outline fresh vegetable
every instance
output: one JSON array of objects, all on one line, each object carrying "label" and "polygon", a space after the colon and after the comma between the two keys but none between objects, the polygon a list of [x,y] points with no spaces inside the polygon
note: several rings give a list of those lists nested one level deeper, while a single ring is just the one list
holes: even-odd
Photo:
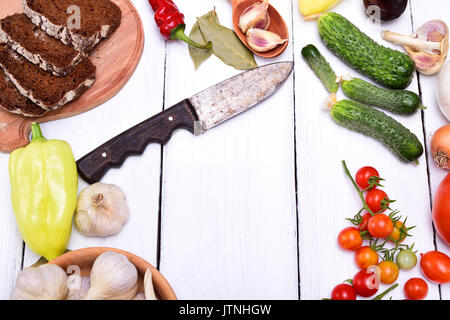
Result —
[{"label": "fresh vegetable", "polygon": [[331,110],[331,116],[335,122],[349,129],[372,137],[383,143],[386,146],[400,159],[404,161],[416,161],[423,153],[423,147],[421,143],[415,135],[401,124],[392,118],[382,112],[362,104],[349,100],[343,100],[335,103]]},{"label": "fresh vegetable", "polygon": [[88,187],[81,191],[78,201],[74,220],[74,224],[81,233],[87,236],[95,236],[104,237],[116,234],[121,230],[123,226],[128,220],[129,214],[129,210],[125,194],[118,186],[110,184],[97,183]]},{"label": "fresh vegetable", "polygon": [[313,44],[309,44],[302,49],[302,55],[306,62],[316,75],[321,81],[327,90],[331,93],[335,93],[339,90],[339,85],[336,81],[337,77],[334,71],[330,65],[324,57]]},{"label": "fresh vegetable", "polygon": [[432,214],[433,221],[437,232],[443,241],[447,243],[450,247],[450,182],[450,174],[447,174],[446,176],[440,184],[437,189],[434,198]]},{"label": "fresh vegetable", "polygon": [[378,171],[374,168],[369,166],[365,166],[365,167],[360,168],[357,172],[355,176],[356,184],[357,182],[358,186],[365,190],[375,189],[379,184],[380,179]]},{"label": "fresh vegetable", "polygon": [[245,34],[252,28],[262,29],[266,30],[270,24],[270,15],[268,14],[269,4],[269,0],[265,0],[256,2],[251,5],[244,10],[240,16],[238,25],[242,32]]},{"label": "fresh vegetable", "polygon": [[421,259],[420,263],[421,269],[427,279],[436,283],[443,284],[450,282],[450,257],[443,253],[438,251],[431,251],[421,255]]},{"label": "fresh vegetable", "polygon": [[361,103],[383,109],[396,114],[410,115],[415,113],[421,105],[421,98],[416,93],[405,90],[395,90],[380,88],[365,81],[357,78],[354,78],[350,80],[343,80],[341,85],[344,93],[349,98]]},{"label": "fresh vegetable", "polygon": [[157,25],[160,29],[160,33],[167,39],[174,40],[180,40],[185,42],[192,46],[197,48],[206,49],[211,48],[211,43],[204,45],[195,42],[191,39],[185,35],[184,31],[186,26],[184,22],[184,15],[179,11],[177,7],[172,0],[148,0],[152,8],[155,12],[155,20]]},{"label": "fresh vegetable", "polygon": [[334,300],[356,300],[356,293],[355,289],[351,285],[344,283],[336,286],[333,290],[331,295],[331,299]]},{"label": "fresh vegetable", "polygon": [[388,21],[396,19],[402,15],[406,8],[409,0],[364,0],[364,7],[365,5],[367,15],[372,16],[376,16],[377,20],[380,19],[383,21]]},{"label": "fresh vegetable", "polygon": [[368,223],[372,216],[369,212],[366,212],[365,214],[361,216],[361,220],[359,224],[359,229],[361,232],[366,231],[370,236],[370,233],[368,231]]},{"label": "fresh vegetable", "polygon": [[450,121],[450,94],[448,89],[450,86],[450,63],[447,63],[444,67],[439,74],[438,79],[436,94],[437,99],[440,110],[447,120]]},{"label": "fresh vegetable", "polygon": [[319,14],[334,7],[341,0],[299,0],[299,2],[298,2],[301,14],[306,18],[304,19],[312,19],[316,18]]},{"label": "fresh vegetable", "polygon": [[355,69],[368,76],[378,83],[386,87],[394,89],[405,89],[410,83],[414,74],[415,66],[414,62],[407,54],[381,46],[362,32],[354,25],[344,17],[334,12],[328,12],[321,15],[318,20],[319,34],[326,46],[335,54],[345,62]]},{"label": "fresh vegetable", "polygon": [[375,215],[369,220],[368,227],[369,232],[373,237],[378,238],[385,238],[389,236],[392,232],[394,228],[393,222],[392,221],[390,217],[384,214],[380,213]]},{"label": "fresh vegetable", "polygon": [[267,30],[255,28],[252,28],[247,31],[246,36],[248,46],[252,49],[257,52],[266,52],[271,50],[283,43],[287,42],[288,39],[283,39],[277,34]]},{"label": "fresh vegetable", "polygon": [[394,242],[401,243],[407,236],[407,231],[408,231],[404,223],[398,220],[394,223],[394,228],[390,235],[389,236],[389,240],[393,241]]},{"label": "fresh vegetable", "polygon": [[403,249],[397,254],[396,258],[396,262],[399,268],[405,270],[410,270],[414,268],[416,266],[417,262],[417,257],[415,253],[410,249],[409,248],[407,249]]},{"label": "fresh vegetable", "polygon": [[411,278],[405,283],[404,288],[404,292],[406,297],[411,300],[421,300],[425,298],[427,296],[428,292],[428,286],[426,282],[422,279],[420,278]]},{"label": "fresh vegetable", "polygon": [[340,232],[338,236],[338,243],[341,248],[347,250],[351,251],[355,251],[359,249],[361,246],[363,241],[359,231],[357,228],[353,227],[347,227]]},{"label": "fresh vegetable", "polygon": [[433,135],[431,141],[431,153],[435,164],[440,168],[450,170],[450,125],[447,124],[437,130]]},{"label": "fresh vegetable", "polygon": [[389,199],[386,193],[383,191],[379,189],[374,189],[369,191],[366,195],[365,199],[367,203],[367,204],[373,213],[379,213],[384,212],[389,205]]},{"label": "fresh vegetable", "polygon": [[77,199],[78,175],[75,161],[70,145],[64,141],[56,140],[46,140],[43,136],[38,123],[32,123],[32,140],[28,146],[14,150],[9,158],[9,172],[11,184],[11,194],[12,204],[20,232],[24,240],[31,250],[50,261],[63,253],[67,246],[71,234],[72,220],[76,205]]},{"label": "fresh vegetable", "polygon": [[414,34],[410,36],[388,31],[383,31],[381,34],[382,38],[396,44],[402,44],[405,49],[411,58],[415,61],[416,67],[422,74],[431,75],[437,73],[442,67],[446,59],[448,53],[449,43],[448,37],[449,31],[447,25],[441,20],[433,20],[426,23],[417,30]]},{"label": "fresh vegetable", "polygon": [[353,286],[356,292],[360,296],[365,297],[369,297],[375,295],[378,290],[379,286],[379,282],[378,278],[374,272],[369,271],[365,270],[360,270],[353,278]]},{"label": "fresh vegetable", "polygon": [[398,278],[399,274],[399,268],[394,262],[385,260],[387,261],[383,261],[378,264],[380,279],[381,283],[386,284],[391,284],[395,282]]},{"label": "fresh vegetable", "polygon": [[365,270],[371,266],[376,265],[378,262],[379,257],[377,252],[369,246],[363,246],[357,250],[355,254],[355,262],[360,269]]},{"label": "fresh vegetable", "polygon": [[156,295],[153,283],[153,276],[150,268],[147,268],[147,269],[144,276],[144,294],[145,300],[158,300],[157,296]]}]

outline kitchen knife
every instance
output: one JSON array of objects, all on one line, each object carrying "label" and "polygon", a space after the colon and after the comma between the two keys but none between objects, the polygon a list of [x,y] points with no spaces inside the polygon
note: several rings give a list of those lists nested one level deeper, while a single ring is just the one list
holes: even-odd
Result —
[{"label": "kitchen knife", "polygon": [[78,172],[85,181],[91,184],[99,181],[111,167],[120,167],[129,156],[142,154],[149,143],[166,144],[176,129],[183,128],[188,130],[196,135],[200,135],[209,129],[249,109],[272,95],[289,76],[293,68],[293,62],[277,62],[244,72],[209,88],[189,98],[182,101],[115,137],[77,161]]}]

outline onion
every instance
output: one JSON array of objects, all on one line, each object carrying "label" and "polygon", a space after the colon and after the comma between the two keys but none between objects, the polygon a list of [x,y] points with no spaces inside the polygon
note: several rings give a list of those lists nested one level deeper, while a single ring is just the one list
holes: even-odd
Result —
[{"label": "onion", "polygon": [[433,135],[431,141],[431,149],[432,157],[436,165],[440,168],[446,169],[450,170],[450,125],[445,125],[436,131]]}]

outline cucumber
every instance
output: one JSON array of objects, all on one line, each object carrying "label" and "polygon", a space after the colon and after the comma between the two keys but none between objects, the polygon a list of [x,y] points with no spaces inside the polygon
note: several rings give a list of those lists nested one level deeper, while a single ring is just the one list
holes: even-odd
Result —
[{"label": "cucumber", "polygon": [[408,115],[414,114],[421,105],[422,102],[420,97],[414,92],[403,90],[395,90],[380,88],[365,81],[354,77],[352,80],[344,81],[342,82],[341,86],[345,95],[350,98],[358,102],[368,105],[384,109],[395,114]]},{"label": "cucumber", "polygon": [[423,154],[423,147],[419,140],[411,131],[389,116],[378,110],[351,100],[341,100],[332,107],[331,116],[336,123],[349,129],[371,137],[381,142],[387,147],[400,159],[406,162],[415,161]]},{"label": "cucumber", "polygon": [[393,89],[404,89],[409,85],[413,77],[415,69],[415,63],[409,56],[404,53],[381,46],[362,32],[354,25],[344,17],[334,12],[328,12],[321,15],[318,21],[319,34],[322,40],[329,49],[342,60],[355,69],[371,78],[376,82],[386,87]]},{"label": "cucumber", "polygon": [[301,52],[303,57],[307,63],[316,75],[321,81],[327,90],[331,93],[335,93],[339,90],[339,85],[336,81],[337,76],[333,70],[330,65],[314,45],[310,44],[303,48]]}]

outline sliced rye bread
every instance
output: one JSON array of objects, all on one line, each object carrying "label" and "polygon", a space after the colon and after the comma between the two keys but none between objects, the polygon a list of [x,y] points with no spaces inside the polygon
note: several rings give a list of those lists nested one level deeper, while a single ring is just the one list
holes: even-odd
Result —
[{"label": "sliced rye bread", "polygon": [[81,62],[77,65],[71,73],[64,77],[55,76],[43,70],[38,66],[30,62],[23,57],[19,55],[5,44],[0,44],[0,65],[4,71],[20,92],[23,95],[27,97],[45,110],[54,110],[59,108],[65,104],[76,99],[94,83],[96,68],[88,58],[83,58]]},{"label": "sliced rye bread", "polygon": [[65,45],[60,41],[52,37],[47,34],[37,26],[33,24],[25,14],[22,13],[9,16],[0,21],[0,42],[2,41],[9,45],[14,50],[26,58],[31,62],[38,65],[44,70],[52,73],[57,76],[64,76],[71,72],[74,68],[81,60],[82,54],[70,46]]},{"label": "sliced rye bread", "polygon": [[39,117],[44,115],[47,111],[43,109],[21,94],[15,86],[6,75],[0,67],[0,108],[12,113],[13,113],[29,117]]},{"label": "sliced rye bread", "polygon": [[[119,7],[109,0],[23,0],[24,12],[31,20],[35,24],[52,36],[60,40],[67,45],[71,45],[77,50],[88,55],[101,40],[106,38],[117,29],[120,24],[121,18],[121,11]],[[72,23],[77,20],[70,19],[73,15],[72,6],[77,6],[80,10],[81,24],[79,29],[73,28],[69,28],[68,23]]]}]

